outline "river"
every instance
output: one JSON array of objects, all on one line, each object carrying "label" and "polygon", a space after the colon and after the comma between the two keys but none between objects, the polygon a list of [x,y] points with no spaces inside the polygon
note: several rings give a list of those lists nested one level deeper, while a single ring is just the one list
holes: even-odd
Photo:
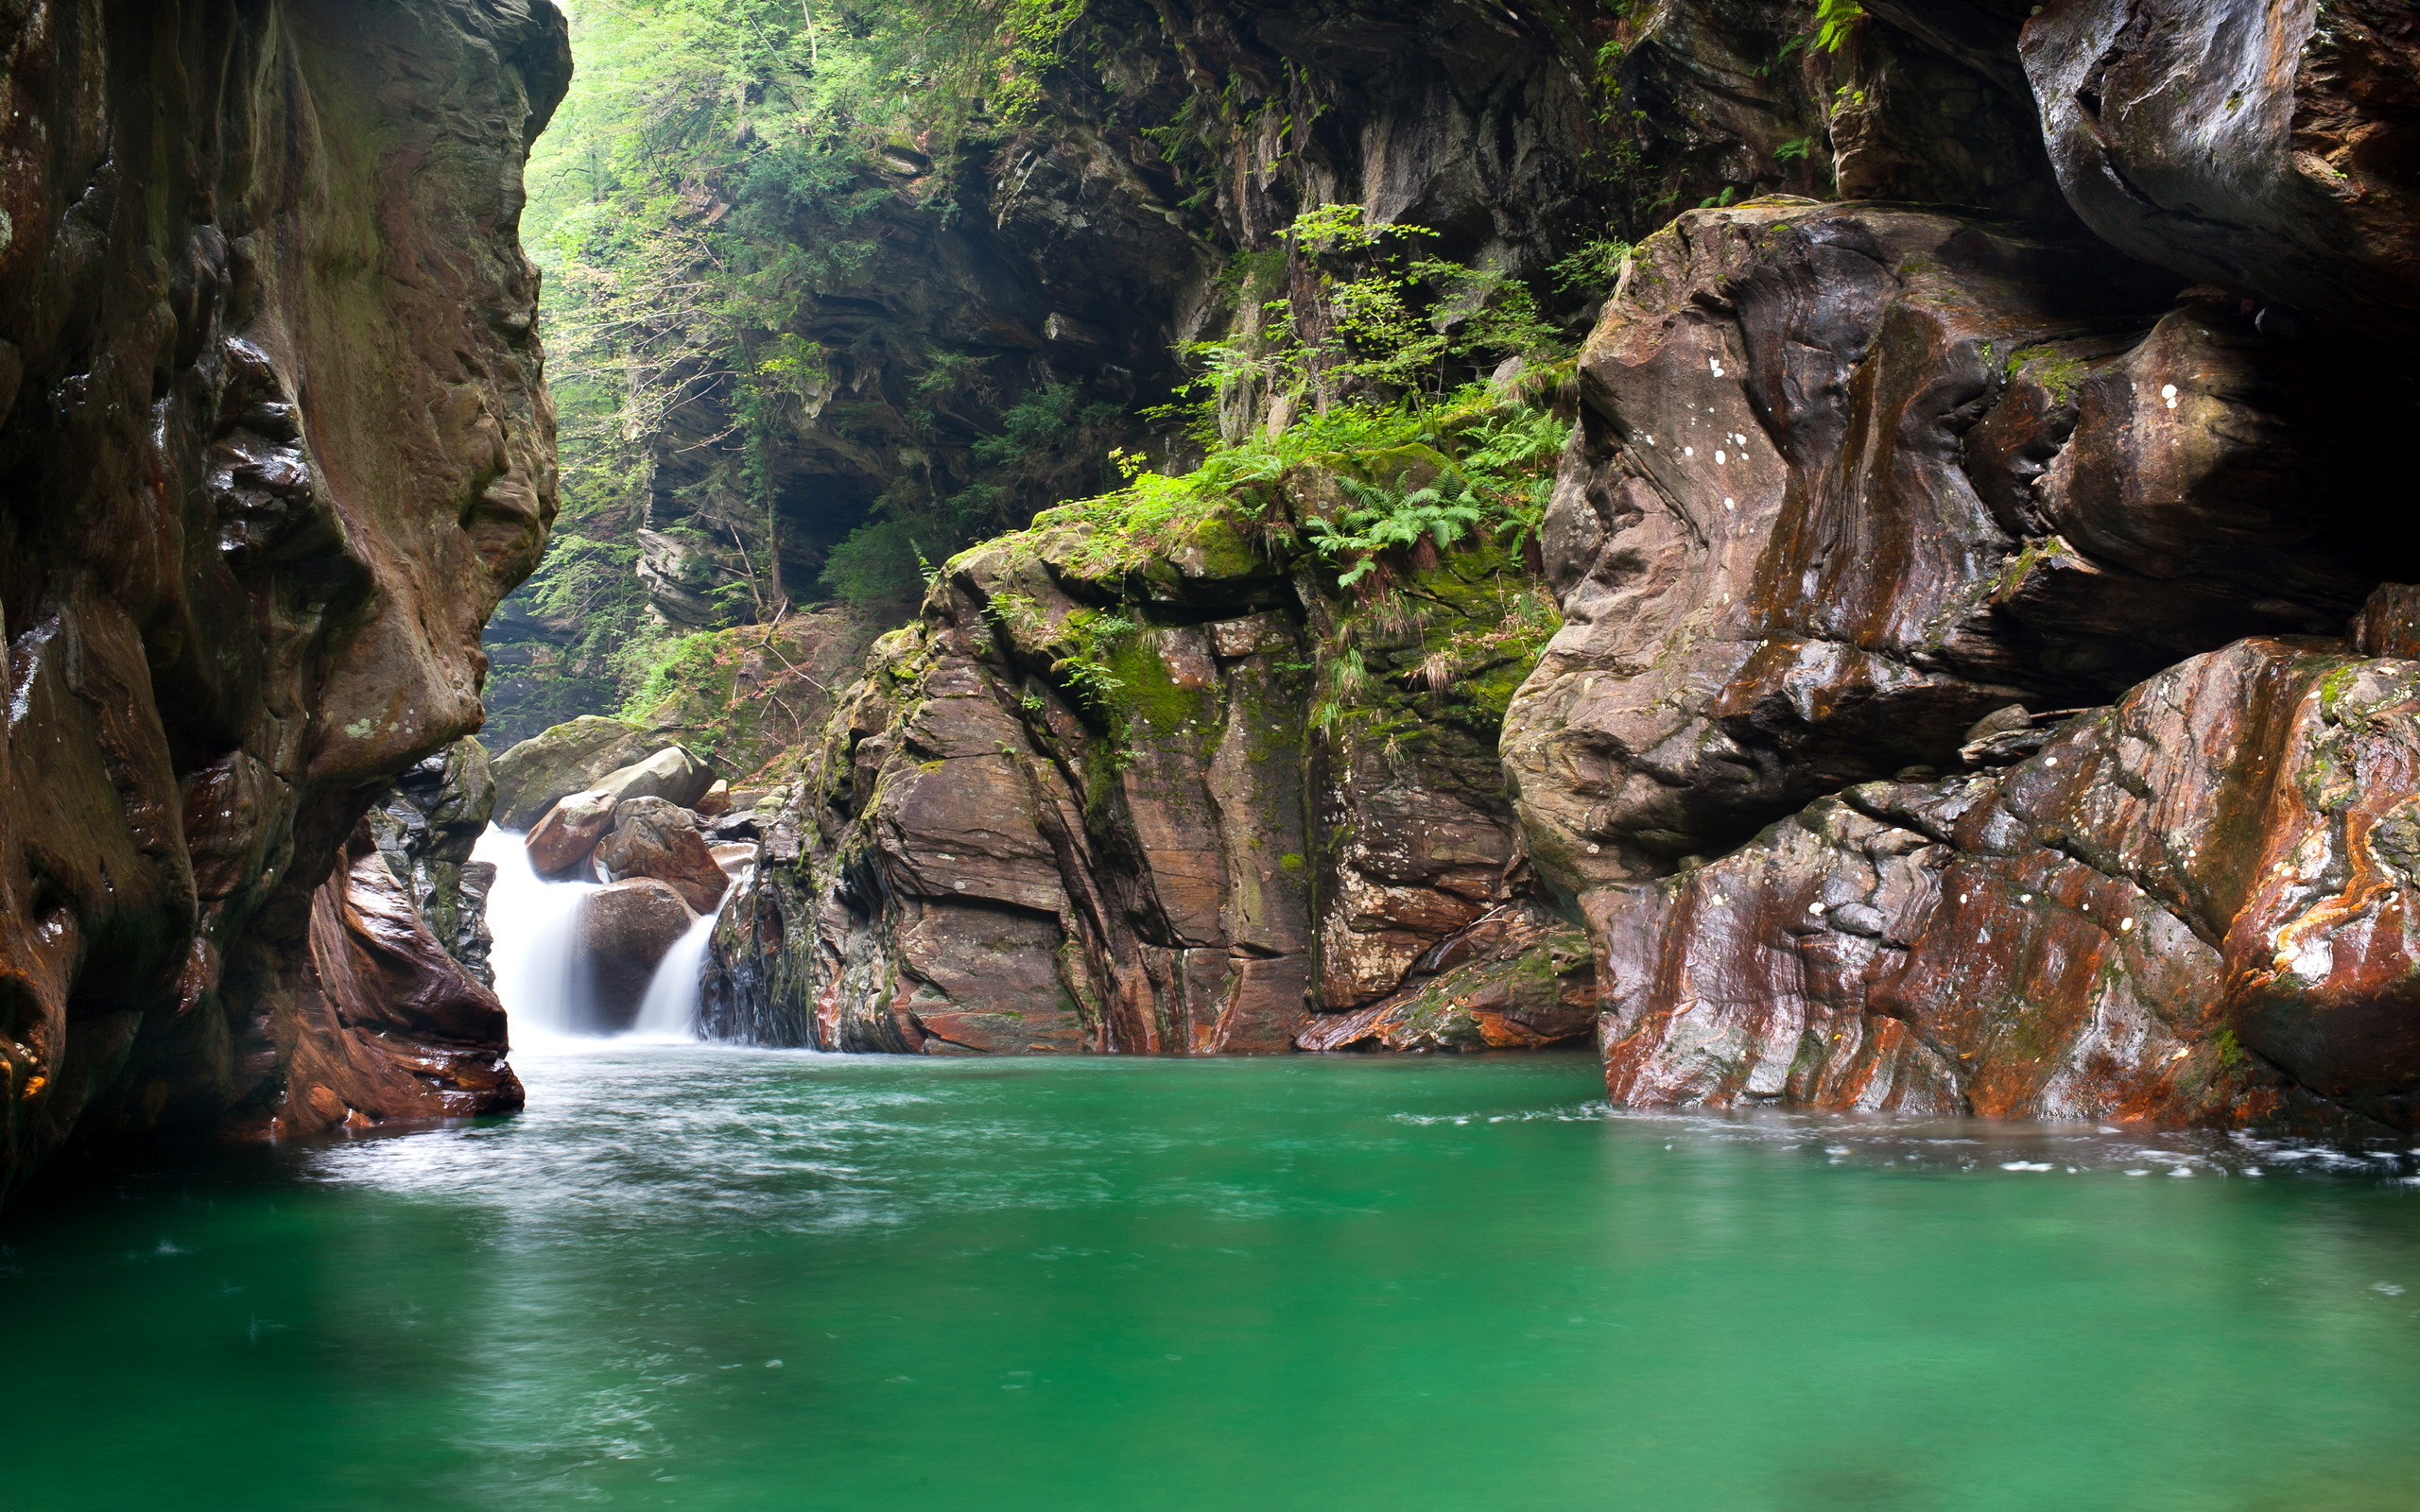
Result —
[{"label": "river", "polygon": [[1607,1111],[1587,1057],[934,1061],[617,1041],[523,1055],[529,1112],[458,1128],[237,1150],[26,1208],[11,1221],[12,1442],[6,1504],[17,1512],[397,1512],[611,1506],[814,1512],[1312,1509],[1332,1512],[2181,1509],[2371,1512],[2408,1508],[2420,1468],[2420,1199],[2412,1163],[2204,1139],[1794,1120],[1634,1118]]}]

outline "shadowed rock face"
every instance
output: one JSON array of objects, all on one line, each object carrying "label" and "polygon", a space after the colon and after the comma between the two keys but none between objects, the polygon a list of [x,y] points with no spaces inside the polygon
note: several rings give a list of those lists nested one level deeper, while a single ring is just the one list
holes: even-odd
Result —
[{"label": "shadowed rock face", "polygon": [[[361,1037],[314,1028],[313,992],[340,1019],[368,1009],[337,983],[336,937],[377,911],[322,895],[348,835],[391,778],[478,726],[479,629],[493,603],[534,564],[553,507],[552,425],[532,324],[536,280],[515,241],[521,158],[564,86],[569,63],[561,16],[533,0],[424,0],[387,7],[291,0],[203,16],[168,4],[54,3],[0,7],[0,611],[9,643],[7,731],[0,749],[0,1147],[9,1181],[79,1126],[123,1135],[234,1116],[253,1126],[459,1112],[511,1102],[498,1019],[456,1011],[453,992],[406,992],[376,1010],[395,1043],[425,1030],[426,1056],[367,1062]],[[291,1069],[305,1051],[323,1057],[306,1112]]]},{"label": "shadowed rock face", "polygon": [[2346,438],[2390,431],[2411,408],[2411,387],[2360,357],[2279,347],[2226,301],[2170,301],[2171,279],[2085,247],[2032,242],[1952,217],[1878,207],[1762,202],[1687,215],[1644,247],[1582,356],[1583,418],[1544,531],[1545,560],[1567,623],[1514,704],[1504,745],[1533,846],[1549,877],[1575,889],[1660,874],[1684,856],[1719,854],[1816,795],[1917,765],[1953,766],[1969,725],[2012,702],[2051,709],[2101,701],[2168,662],[2247,633],[2327,631],[2342,624],[2378,578],[2420,564],[2410,526],[2374,515],[2396,486],[2387,450]]},{"label": "shadowed rock face", "polygon": [[2420,335],[2420,14],[2396,0],[2053,0],[2025,26],[2021,50],[2062,188],[2092,230],[2129,253],[2241,293],[2256,295],[2356,333],[2408,342]]}]

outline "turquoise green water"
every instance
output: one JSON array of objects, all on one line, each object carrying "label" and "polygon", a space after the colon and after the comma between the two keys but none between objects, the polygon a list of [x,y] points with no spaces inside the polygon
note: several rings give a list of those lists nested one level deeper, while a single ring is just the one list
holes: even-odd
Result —
[{"label": "turquoise green water", "polygon": [[482,1126],[238,1155],[18,1213],[7,1232],[10,1512],[626,1507],[1040,1512],[1907,1509],[2399,1512],[2420,1504],[2420,1195],[2410,1161],[2063,1131],[1608,1118],[1587,1058],[927,1062],[666,1047],[526,1060],[532,1112]]}]

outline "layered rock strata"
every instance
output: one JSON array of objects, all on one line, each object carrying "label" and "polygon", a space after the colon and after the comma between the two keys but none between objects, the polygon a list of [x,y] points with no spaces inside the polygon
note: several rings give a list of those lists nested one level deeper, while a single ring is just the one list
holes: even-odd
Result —
[{"label": "layered rock strata", "polygon": [[562,18],[525,0],[424,0],[390,7],[282,0],[204,17],[166,4],[56,3],[10,7],[0,39],[0,610],[9,643],[7,722],[0,761],[0,1183],[11,1183],[74,1133],[124,1136],[237,1122],[289,1129],[507,1107],[516,1100],[492,1001],[435,943],[357,824],[392,780],[479,724],[480,625],[536,559],[553,507],[552,434],[533,326],[535,278],[515,242],[520,162],[568,77]]},{"label": "layered rock strata", "polygon": [[[923,622],[878,642],[869,678],[849,695],[766,840],[764,864],[724,912],[705,988],[704,1027],[715,1036],[848,1050],[1207,1052],[1285,1051],[1316,1014],[1354,1009],[1395,991],[1421,958],[1517,891],[1519,852],[1493,749],[1502,698],[1527,665],[1526,652],[1472,650],[1449,676],[1425,671],[1436,646],[1482,647],[1533,586],[1517,562],[1492,548],[1449,554],[1415,578],[1433,625],[1372,614],[1322,566],[1239,514],[1218,509],[1153,555],[1080,518],[1045,524],[959,558],[926,602]],[[1367,686],[1322,720],[1313,713],[1348,661]],[[1288,486],[1298,503],[1332,484],[1307,469]]]}]

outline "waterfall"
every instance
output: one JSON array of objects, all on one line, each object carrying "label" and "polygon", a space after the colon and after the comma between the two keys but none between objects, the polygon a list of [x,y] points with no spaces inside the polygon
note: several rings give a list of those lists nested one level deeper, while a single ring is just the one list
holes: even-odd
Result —
[{"label": "waterfall", "polygon": [[577,919],[583,899],[600,889],[593,883],[549,883],[536,875],[520,834],[490,825],[477,842],[473,858],[493,863],[498,870],[487,905],[496,992],[507,1010],[515,1040],[572,1036],[584,1021],[576,941]]},{"label": "waterfall", "polygon": [[[527,1045],[553,1040],[600,1038],[587,1028],[594,1020],[577,948],[578,917],[584,899],[601,889],[591,882],[547,882],[534,873],[521,834],[490,825],[479,839],[473,857],[494,864],[498,872],[487,904],[496,993],[509,1013],[515,1044]],[[683,1041],[694,1040],[701,976],[718,910],[699,919],[670,949],[652,973],[631,1029],[622,1038]],[[726,902],[743,879],[736,879],[724,896]]]},{"label": "waterfall", "polygon": [[694,1040],[702,971],[719,908],[713,914],[702,916],[669,950],[651,977],[631,1035],[635,1038]]}]

